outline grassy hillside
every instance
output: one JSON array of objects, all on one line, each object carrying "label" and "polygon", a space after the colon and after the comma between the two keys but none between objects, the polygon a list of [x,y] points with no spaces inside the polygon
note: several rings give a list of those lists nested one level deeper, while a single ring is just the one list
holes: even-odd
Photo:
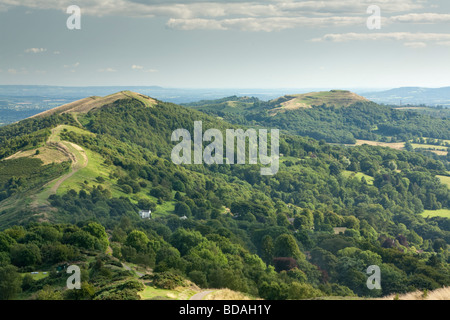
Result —
[{"label": "grassy hillside", "polygon": [[[119,93],[120,99],[105,100],[105,104],[84,110],[78,108],[59,111],[0,128],[0,194],[0,272],[14,278],[15,289],[5,298],[41,299],[55,296],[66,299],[185,299],[204,292],[201,298],[248,297],[267,299],[307,299],[333,297],[376,297],[448,286],[450,282],[448,246],[450,235],[448,220],[440,217],[424,218],[421,212],[450,208],[450,190],[435,176],[445,176],[448,172],[441,161],[418,153],[366,145],[349,148],[295,135],[282,135],[280,141],[281,160],[278,174],[271,176],[261,176],[260,165],[175,165],[170,158],[173,145],[171,134],[175,129],[185,128],[192,133],[194,121],[202,120],[204,130],[215,128],[223,131],[237,126],[198,111],[154,100],[129,93]],[[83,270],[83,290],[73,292],[65,288],[63,275],[56,273],[58,267],[77,263]],[[380,265],[386,284],[381,290],[369,290],[366,285],[366,266]],[[50,272],[47,278],[35,280],[20,275],[38,270]],[[58,147],[62,155],[46,166],[38,156],[51,160],[51,146]],[[141,209],[152,210],[152,219],[141,219],[138,214]],[[227,104],[226,108],[239,108],[239,103],[262,107],[245,100]],[[322,107],[332,113],[351,109],[352,105],[345,108]],[[334,228],[342,228],[344,234],[335,234]]]},{"label": "grassy hillside", "polygon": [[269,111],[274,116],[277,112],[289,110],[294,110],[304,108],[311,108],[315,106],[320,106],[325,105],[331,107],[347,107],[358,102],[367,102],[367,99],[349,91],[341,90],[330,90],[332,91],[314,92],[306,94],[290,95],[284,96],[268,102],[276,107]]},{"label": "grassy hillside", "polygon": [[148,107],[152,106],[156,104],[156,100],[146,96],[136,93],[129,91],[121,91],[121,92],[113,94],[103,97],[99,97],[95,96],[83,99],[48,110],[33,116],[30,118],[40,118],[49,116],[55,114],[59,114],[70,113],[74,114],[80,113],[84,114],[89,112],[89,111],[98,109],[122,99],[132,98],[137,100],[141,102]]}]

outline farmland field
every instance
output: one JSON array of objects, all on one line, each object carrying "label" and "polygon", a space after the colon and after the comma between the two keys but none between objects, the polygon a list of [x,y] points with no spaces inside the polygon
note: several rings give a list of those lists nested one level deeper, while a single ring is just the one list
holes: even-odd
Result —
[{"label": "farmland field", "polygon": [[425,210],[421,215],[426,218],[427,217],[443,217],[450,218],[450,209],[442,209],[438,210]]}]

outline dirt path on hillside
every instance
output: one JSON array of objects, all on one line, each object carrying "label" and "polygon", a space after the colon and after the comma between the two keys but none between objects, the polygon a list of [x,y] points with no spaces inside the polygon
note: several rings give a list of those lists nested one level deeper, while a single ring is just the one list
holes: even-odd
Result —
[{"label": "dirt path on hillside", "polygon": [[[72,163],[70,172],[49,182],[43,186],[43,191],[33,196],[33,200],[29,206],[33,209],[44,209],[49,207],[47,200],[49,196],[56,193],[61,184],[74,175],[74,174],[88,165],[88,158],[84,149],[78,145],[71,142],[59,140],[59,126],[51,130],[52,134],[46,142],[47,145],[57,149],[70,159]],[[78,155],[71,151],[71,149],[75,149],[77,151]],[[51,188],[48,187],[52,184]]]},{"label": "dirt path on hillside", "polygon": [[213,290],[209,290],[207,291],[203,291],[199,293],[193,295],[189,300],[203,300],[204,297],[213,292],[214,292]]},{"label": "dirt path on hillside", "polygon": [[[71,177],[77,172],[81,169],[85,168],[88,164],[88,158],[84,150],[79,146],[73,143],[69,142],[62,142],[59,144],[65,147],[62,143],[66,143],[70,145],[79,151],[83,159],[79,159],[72,153],[66,148],[69,158],[71,158],[72,162],[72,171],[65,175],[57,179],[55,184],[54,184],[50,190],[50,194],[55,194],[62,183]],[[50,182],[51,183],[49,184],[54,183],[55,179],[54,181]]]},{"label": "dirt path on hillside", "polygon": [[133,272],[137,273],[136,274],[139,278],[144,276],[144,274],[140,272],[139,272],[136,270],[132,270],[132,268],[127,265],[126,264],[122,262],[122,266],[127,270]]}]

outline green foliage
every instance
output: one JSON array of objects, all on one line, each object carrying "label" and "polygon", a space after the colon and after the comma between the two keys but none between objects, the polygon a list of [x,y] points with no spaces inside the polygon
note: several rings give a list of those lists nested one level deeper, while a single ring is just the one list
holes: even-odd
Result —
[{"label": "green foliage", "polygon": [[33,266],[39,264],[41,261],[41,253],[39,247],[32,243],[27,245],[23,244],[17,244],[11,247],[10,254],[12,264],[18,267]]},{"label": "green foliage", "polygon": [[16,267],[9,265],[5,266],[0,266],[0,300],[9,300],[15,298],[21,290],[21,279]]},{"label": "green foliage", "polygon": [[61,292],[57,290],[55,290],[49,286],[44,286],[44,288],[37,293],[36,300],[63,300],[63,296]]},{"label": "green foliage", "polygon": [[177,287],[186,285],[186,281],[180,275],[170,272],[167,271],[165,272],[158,273],[153,276],[153,280],[152,284],[157,287],[159,288],[171,290],[176,288]]},{"label": "green foliage", "polygon": [[139,252],[146,251],[149,240],[147,236],[144,232],[136,230],[135,230],[128,234],[125,244],[129,245],[135,249]]},{"label": "green foliage", "polygon": [[304,254],[299,250],[297,243],[295,239],[292,235],[286,234],[282,234],[275,239],[274,248],[274,257],[289,257],[293,258],[297,260],[304,260],[305,258]]}]

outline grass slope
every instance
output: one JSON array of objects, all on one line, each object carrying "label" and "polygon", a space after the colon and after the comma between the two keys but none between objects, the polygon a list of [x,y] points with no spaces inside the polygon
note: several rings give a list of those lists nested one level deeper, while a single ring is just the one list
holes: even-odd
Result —
[{"label": "grass slope", "polygon": [[425,210],[421,215],[426,218],[429,217],[441,217],[450,218],[450,209],[442,209],[438,210]]},{"label": "grass slope", "polygon": [[103,97],[99,97],[95,96],[86,98],[67,104],[45,111],[36,115],[30,118],[36,118],[49,116],[53,114],[74,113],[86,113],[92,110],[97,109],[109,104],[113,103],[118,100],[129,98],[137,99],[145,105],[149,107],[156,104],[156,100],[153,99],[140,94],[129,91],[123,91]]},{"label": "grass slope", "polygon": [[357,102],[364,102],[368,101],[367,99],[349,91],[341,90],[330,90],[332,91],[314,92],[305,94],[289,95],[270,101],[275,104],[279,104],[280,106],[274,109],[273,112],[277,112],[281,110],[293,110],[301,108],[311,108],[315,106],[326,105],[328,106],[345,107],[349,106]]}]

